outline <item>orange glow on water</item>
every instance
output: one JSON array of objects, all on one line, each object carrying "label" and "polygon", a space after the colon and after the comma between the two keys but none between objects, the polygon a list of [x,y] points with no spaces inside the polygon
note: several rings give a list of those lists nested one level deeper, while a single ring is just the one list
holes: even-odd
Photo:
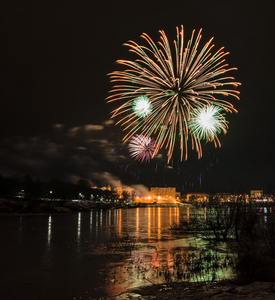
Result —
[{"label": "orange glow on water", "polygon": [[119,209],[119,213],[118,224],[118,232],[119,236],[121,236],[122,228],[122,214],[121,209]]},{"label": "orange glow on water", "polygon": [[159,206],[158,209],[158,239],[161,239],[161,211]]},{"label": "orange glow on water", "polygon": [[137,208],[136,211],[136,231],[139,232],[139,208]]},{"label": "orange glow on water", "polygon": [[179,207],[175,207],[174,209],[175,221],[176,225],[179,225]]},{"label": "orange glow on water", "polygon": [[151,237],[151,209],[149,206],[148,211],[148,239],[152,238]]}]

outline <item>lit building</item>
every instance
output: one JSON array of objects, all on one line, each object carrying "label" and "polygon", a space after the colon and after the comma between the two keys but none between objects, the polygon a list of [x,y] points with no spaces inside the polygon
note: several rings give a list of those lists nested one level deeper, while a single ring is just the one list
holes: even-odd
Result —
[{"label": "lit building", "polygon": [[152,202],[163,203],[175,203],[176,199],[176,188],[174,187],[152,187],[150,190],[151,196],[152,198]]},{"label": "lit building", "polygon": [[180,192],[176,192],[176,201],[178,201],[179,202],[181,197],[181,193]]},{"label": "lit building", "polygon": [[252,190],[251,189],[250,194],[251,199],[262,199],[263,197],[263,190]]},{"label": "lit building", "polygon": [[209,201],[209,194],[205,193],[187,193],[186,196],[186,201],[189,202],[204,202]]},{"label": "lit building", "polygon": [[173,187],[153,187],[149,190],[151,191],[146,195],[141,196],[137,195],[135,199],[135,202],[142,203],[159,203],[163,204],[176,203],[177,199],[179,200],[180,196],[180,193],[176,193],[176,189]]},{"label": "lit building", "polygon": [[217,200],[221,202],[235,202],[239,200],[239,199],[244,200],[247,202],[249,201],[249,195],[247,194],[243,194],[221,193],[216,193],[214,196],[214,200]]}]

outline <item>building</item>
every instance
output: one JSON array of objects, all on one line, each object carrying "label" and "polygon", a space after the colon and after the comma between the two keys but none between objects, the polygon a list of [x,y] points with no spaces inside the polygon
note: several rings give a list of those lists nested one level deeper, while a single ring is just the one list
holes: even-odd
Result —
[{"label": "building", "polygon": [[162,203],[175,203],[176,201],[176,188],[174,187],[152,187],[150,190],[150,192],[153,202]]},{"label": "building", "polygon": [[214,196],[214,200],[222,202],[237,202],[239,200],[245,200],[247,203],[249,200],[249,195],[247,194],[239,194],[233,193],[235,194],[229,193],[216,193]]},{"label": "building", "polygon": [[251,190],[250,193],[250,198],[253,200],[259,199],[263,199],[263,190]]},{"label": "building", "polygon": [[149,193],[145,195],[141,196],[136,196],[135,201],[135,202],[142,203],[154,203],[169,204],[173,203],[174,204],[178,201],[180,197],[180,193],[176,193],[176,188],[174,187],[152,187]]},{"label": "building", "polygon": [[209,194],[205,193],[187,193],[186,196],[186,201],[189,202],[208,202],[209,200]]}]

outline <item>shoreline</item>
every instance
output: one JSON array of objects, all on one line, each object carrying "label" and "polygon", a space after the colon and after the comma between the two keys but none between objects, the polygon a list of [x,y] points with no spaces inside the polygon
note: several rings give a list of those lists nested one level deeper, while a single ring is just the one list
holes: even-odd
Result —
[{"label": "shoreline", "polygon": [[212,300],[225,299],[231,300],[240,299],[275,299],[275,282],[256,282],[245,285],[239,285],[230,280],[223,280],[219,282],[211,284],[206,284],[187,282],[155,285],[139,288],[130,289],[116,296],[109,297],[91,298],[94,300],[109,300],[144,299],[148,300],[155,299],[161,300],[180,299],[196,300],[203,299]]},{"label": "shoreline", "polygon": [[[130,204],[118,203],[114,203],[94,202],[90,200],[73,200],[75,199],[65,200],[56,199],[48,200],[34,199],[12,198],[0,198],[0,215],[26,215],[47,214],[58,213],[56,214],[64,213],[85,212],[89,212],[93,209],[130,209],[152,207],[192,207],[196,208],[203,207],[203,203],[190,203],[186,202],[178,203],[134,203]],[[255,206],[274,206],[274,203],[261,203],[261,205],[258,203],[254,203]],[[225,205],[228,203],[224,203]]]},{"label": "shoreline", "polygon": [[141,204],[137,203],[128,205],[124,204],[102,203],[94,202],[87,200],[48,200],[26,199],[20,199],[16,198],[8,199],[0,198],[0,215],[34,215],[38,214],[61,213],[88,212],[94,209],[127,209],[149,207],[177,207],[192,206],[192,204],[184,203],[172,204]]}]

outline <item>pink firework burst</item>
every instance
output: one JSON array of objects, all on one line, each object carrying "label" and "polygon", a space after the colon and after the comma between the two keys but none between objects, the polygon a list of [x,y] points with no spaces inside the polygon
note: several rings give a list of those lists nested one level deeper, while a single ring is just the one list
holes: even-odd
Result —
[{"label": "pink firework burst", "polygon": [[155,149],[155,142],[152,138],[141,135],[135,135],[130,139],[129,146],[130,156],[141,162],[150,162],[150,161],[153,156]]}]

